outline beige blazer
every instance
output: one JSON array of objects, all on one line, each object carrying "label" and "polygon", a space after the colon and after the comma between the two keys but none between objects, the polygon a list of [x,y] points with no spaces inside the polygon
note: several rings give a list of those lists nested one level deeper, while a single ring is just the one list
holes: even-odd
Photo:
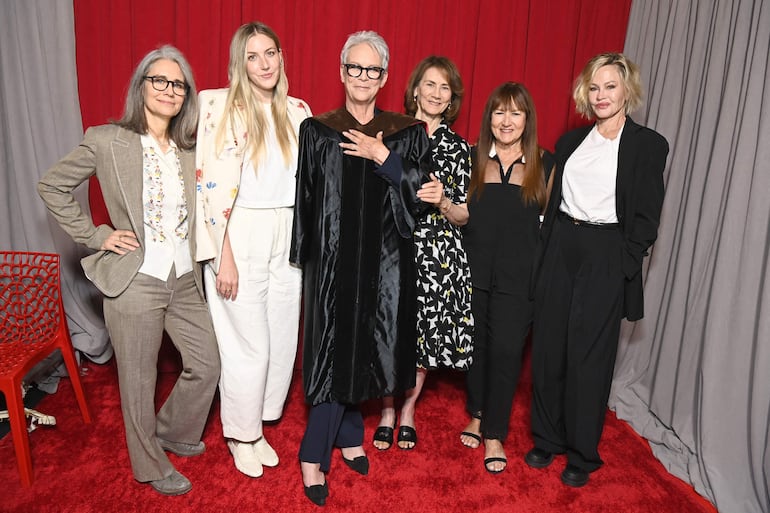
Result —
[{"label": "beige blazer", "polygon": [[[200,115],[197,136],[196,156],[197,194],[196,200],[197,216],[200,221],[196,232],[197,245],[196,260],[201,262],[213,259],[214,270],[218,273],[221,253],[229,215],[237,196],[243,164],[246,157],[243,147],[243,140],[247,136],[245,128],[241,126],[231,127],[229,119],[223,120],[228,88],[201,91],[199,95]],[[312,115],[309,106],[300,99],[288,97],[288,116],[295,134],[298,138],[299,126],[304,119]],[[221,153],[217,154],[215,141],[220,121],[228,123],[226,135]]]},{"label": "beige blazer", "polygon": [[[145,242],[142,195],[143,150],[139,135],[116,125],[104,125],[88,128],[80,145],[49,169],[38,184],[38,191],[52,216],[75,241],[85,245],[97,252],[82,259],[81,263],[86,275],[105,296],[112,297],[120,295],[128,286],[143,263]],[[136,234],[141,247],[124,255],[99,249],[114,229],[107,225],[95,226],[71,192],[94,174],[98,179],[111,221],[115,228],[130,230]],[[188,212],[191,257],[195,256],[195,184],[194,151],[179,149],[179,160],[182,168]],[[203,297],[200,266],[193,265],[196,284]]]}]

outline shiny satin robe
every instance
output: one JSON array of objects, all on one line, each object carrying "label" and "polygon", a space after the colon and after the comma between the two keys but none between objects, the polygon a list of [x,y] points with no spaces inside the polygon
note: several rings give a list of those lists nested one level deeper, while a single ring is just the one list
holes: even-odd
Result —
[{"label": "shiny satin robe", "polygon": [[[398,114],[378,111],[372,122],[362,126],[343,108],[304,121],[300,130],[299,157],[291,261],[303,268],[304,298],[303,383],[307,402],[314,405],[329,401],[353,404],[372,398],[397,393],[414,386],[416,361],[416,314],[415,281],[416,270],[412,237],[416,216],[427,207],[415,196],[419,187],[429,179],[430,151],[425,129],[416,119]],[[372,160],[344,155],[338,143],[345,141],[342,131],[352,128],[373,136],[382,130],[383,141],[395,158],[400,158],[401,171],[398,183],[389,183]]]}]

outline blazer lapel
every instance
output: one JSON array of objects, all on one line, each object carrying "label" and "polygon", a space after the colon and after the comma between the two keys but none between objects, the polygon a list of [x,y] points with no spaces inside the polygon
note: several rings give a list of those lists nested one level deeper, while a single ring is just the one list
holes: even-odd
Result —
[{"label": "blazer lapel", "polygon": [[195,151],[178,149],[179,160],[183,175],[185,199],[188,213],[188,231],[192,254],[195,255],[195,237],[193,236],[195,228],[196,198],[197,179],[195,165]]},{"label": "blazer lapel", "polygon": [[636,142],[636,132],[641,128],[628,116],[621,137],[619,144],[618,155],[618,166],[616,178],[616,213],[619,219],[624,219],[626,195],[629,184],[633,179],[634,163],[637,159],[638,146]]},{"label": "blazer lapel", "polygon": [[[144,229],[142,195],[143,187],[143,156],[140,135],[121,129],[112,143],[113,166],[129,219],[133,230],[142,246],[144,245]],[[139,169],[140,177],[135,175]]]}]

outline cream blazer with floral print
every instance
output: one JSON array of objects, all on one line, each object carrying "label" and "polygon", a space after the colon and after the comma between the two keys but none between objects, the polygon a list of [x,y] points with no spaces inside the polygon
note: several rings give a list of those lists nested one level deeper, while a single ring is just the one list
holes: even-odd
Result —
[{"label": "cream blazer with floral print", "polygon": [[[215,141],[219,123],[224,122],[230,125],[230,119],[223,120],[224,111],[228,89],[221,89],[201,91],[199,95],[200,115],[197,134],[196,159],[196,176],[197,180],[196,199],[196,213],[198,221],[196,233],[197,243],[196,260],[200,262],[213,260],[215,273],[219,270],[221,251],[230,212],[237,196],[243,164],[246,157],[243,147],[247,133],[243,126],[227,127],[222,153],[217,154]],[[304,119],[312,115],[309,107],[304,101],[293,97],[288,97],[288,114],[290,122],[298,140],[299,126]]]}]

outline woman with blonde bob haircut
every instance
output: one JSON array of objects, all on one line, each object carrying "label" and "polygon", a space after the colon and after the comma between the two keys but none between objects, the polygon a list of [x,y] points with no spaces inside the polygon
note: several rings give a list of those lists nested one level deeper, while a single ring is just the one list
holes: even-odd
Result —
[{"label": "woman with blonde bob haircut", "polygon": [[280,419],[291,379],[297,344],[300,303],[301,271],[289,264],[288,257],[293,214],[299,124],[311,114],[306,102],[289,96],[282,49],[277,35],[260,21],[242,25],[233,36],[230,49],[229,88],[201,91],[196,162],[198,171],[198,211],[201,218],[197,259],[205,262],[206,289],[222,362],[220,389],[223,432],[237,469],[252,477],[262,476],[264,466],[277,466],[279,457],[263,436],[262,422]]},{"label": "woman with blonde bob haircut", "polygon": [[533,396],[531,421],[534,446],[524,457],[530,468],[545,468],[551,464],[555,454],[567,453],[567,463],[560,477],[566,486],[581,487],[589,481],[589,475],[603,464],[598,452],[614,368],[621,318],[634,321],[643,317],[642,261],[657,235],[664,193],[663,175],[669,143],[659,133],[637,124],[627,115],[641,105],[642,90],[638,67],[621,53],[603,53],[592,58],[577,78],[573,94],[578,112],[595,123],[565,133],[556,144],[556,171],[542,229],[540,249],[533,273],[535,308],[532,351]]},{"label": "woman with blonde bob haircut", "polygon": [[594,114],[589,97],[592,79],[598,70],[604,66],[614,65],[623,83],[625,94],[625,100],[624,113],[628,114],[636,110],[642,105],[643,95],[640,73],[637,65],[628,59],[625,55],[618,53],[606,53],[597,56],[591,60],[576,79],[573,94],[573,98],[576,104],[576,111],[587,119],[594,119]]},{"label": "woman with blonde bob haircut", "polygon": [[470,262],[473,287],[472,310],[475,323],[473,362],[467,374],[467,411],[472,419],[461,434],[461,443],[474,449],[483,442],[485,447],[484,466],[489,473],[500,473],[508,466],[503,444],[507,436],[513,398],[520,373],[523,347],[533,319],[533,304],[529,296],[529,284],[539,232],[540,216],[546,205],[548,179],[553,167],[553,157],[539,147],[537,137],[537,116],[531,95],[521,83],[506,82],[490,93],[483,115],[479,140],[473,162],[468,204],[469,220],[464,233],[464,243]]}]

